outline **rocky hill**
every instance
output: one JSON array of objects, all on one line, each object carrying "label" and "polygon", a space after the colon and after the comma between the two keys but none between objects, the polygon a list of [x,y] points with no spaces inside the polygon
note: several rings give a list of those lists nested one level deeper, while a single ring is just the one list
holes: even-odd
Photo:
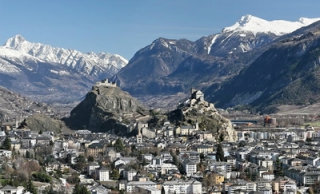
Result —
[{"label": "rocky hill", "polygon": [[44,114],[37,113],[32,115],[31,115],[24,119],[22,123],[20,124],[19,128],[27,128],[33,131],[37,131],[38,132],[43,131],[41,132],[48,131],[56,133],[60,133],[63,131],[68,130],[67,128],[62,121],[55,119],[52,118]]},{"label": "rocky hill", "polygon": [[19,122],[24,118],[30,115],[37,113],[41,113],[49,115],[55,115],[56,111],[51,107],[44,103],[41,103],[35,102],[27,98],[13,92],[3,87],[0,87],[0,121],[6,123],[13,123],[17,121]]},{"label": "rocky hill", "polygon": [[268,112],[276,111],[277,106],[286,104],[306,105],[320,101],[320,82],[319,78],[320,72],[320,65],[319,61],[320,53],[319,49],[320,45],[320,21],[310,26],[300,30],[288,35],[276,42],[248,67],[232,80],[228,83],[224,85],[221,89],[214,93],[211,99],[219,106],[226,107],[226,106],[243,105],[249,104],[261,111]]},{"label": "rocky hill", "polygon": [[88,129],[95,132],[113,132],[119,135],[126,135],[131,132],[129,131],[126,124],[130,124],[130,119],[135,119],[144,115],[144,109],[142,105],[135,99],[129,95],[129,93],[123,91],[118,87],[107,81],[109,80],[105,80],[100,82],[93,86],[91,91],[87,93],[85,99],[72,110],[70,114],[70,117],[65,119],[65,122],[67,126],[74,130],[83,129]]},{"label": "rocky hill", "polygon": [[168,113],[168,119],[173,123],[180,126],[185,125],[196,125],[196,122],[199,126],[200,130],[208,131],[212,132],[213,135],[218,142],[221,137],[224,141],[233,142],[237,140],[237,134],[232,125],[231,121],[221,116],[215,108],[213,104],[208,102],[204,100],[204,94],[199,90],[194,90],[194,88],[191,92],[191,97],[186,101],[178,106],[178,108]]}]

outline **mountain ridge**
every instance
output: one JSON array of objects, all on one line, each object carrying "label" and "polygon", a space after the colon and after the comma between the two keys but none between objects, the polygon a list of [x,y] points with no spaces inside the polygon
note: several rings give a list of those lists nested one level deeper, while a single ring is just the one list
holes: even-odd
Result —
[{"label": "mountain ridge", "polygon": [[[3,46],[5,48],[6,48],[21,52],[21,53],[30,55],[39,59],[45,62],[60,64],[68,66],[73,68],[77,70],[77,71],[86,75],[93,75],[106,74],[101,72],[104,71],[108,72],[108,74],[112,75],[114,74],[127,64],[128,61],[119,55],[115,54],[104,53],[102,52],[97,54],[92,52],[82,53],[79,51],[71,49],[67,49],[55,47],[39,43],[33,43],[28,41],[20,35],[16,35],[15,37],[9,38]],[[98,77],[102,79],[104,77]]]},{"label": "mountain ridge", "polygon": [[298,21],[290,22],[292,21],[280,20],[276,20],[268,21],[248,14],[241,17],[234,25],[227,27],[226,27],[221,31],[224,32],[228,32],[232,31],[235,32],[248,31],[256,33],[265,33],[270,32],[275,34],[276,35],[283,35],[294,31],[302,27],[303,27],[320,20],[320,18],[307,18],[301,17]]},{"label": "mountain ridge", "polygon": [[[223,83],[239,73],[241,69],[246,67],[263,53],[273,41],[275,41],[282,36],[277,34],[284,34],[292,31],[319,19],[319,18],[310,19],[302,18],[297,22],[292,22],[280,20],[276,20],[276,26],[287,24],[292,26],[279,33],[272,33],[274,20],[270,22],[250,15],[241,17],[240,21],[243,26],[255,26],[256,21],[263,21],[264,28],[258,32],[255,27],[249,32],[247,27],[245,32],[242,28],[238,28],[234,25],[223,29],[220,33],[202,37],[196,41],[192,41],[185,39],[174,39],[158,38],[148,45],[136,52],[133,58],[129,61],[128,65],[123,68],[116,74],[111,79],[119,84],[120,87],[134,96],[148,95],[152,96],[165,95],[171,95],[181,92],[187,93],[191,87],[198,88],[205,91],[211,85],[215,85],[215,90],[219,88]],[[192,75],[193,69],[199,69],[199,75]]]},{"label": "mountain ridge", "polygon": [[119,55],[114,55],[106,53],[100,53],[96,54],[92,52],[84,54],[76,50],[52,47],[52,46],[39,43],[33,43],[29,42],[20,35],[9,38],[3,46],[0,46],[0,84],[12,91],[20,94],[38,102],[53,103],[71,103],[78,100],[85,95],[87,91],[96,81],[110,77],[120,70],[119,69],[126,65],[127,61]]},{"label": "mountain ridge", "polygon": [[213,94],[212,101],[216,102],[217,106],[223,107],[239,105],[250,105],[259,110],[265,112],[273,112],[277,111],[277,106],[284,105],[306,105],[319,102],[320,98],[320,81],[318,77],[319,73],[319,61],[320,53],[318,48],[320,47],[320,22],[318,21],[307,27],[302,28],[278,40],[248,67],[244,69],[236,76]]}]

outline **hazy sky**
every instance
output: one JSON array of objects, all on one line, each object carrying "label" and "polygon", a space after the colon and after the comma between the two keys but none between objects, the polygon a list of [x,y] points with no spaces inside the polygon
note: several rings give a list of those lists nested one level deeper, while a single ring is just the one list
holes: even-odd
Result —
[{"label": "hazy sky", "polygon": [[307,17],[311,18],[320,17],[320,0],[310,0],[299,1],[291,0],[125,0],[20,0],[0,0],[0,44],[4,44],[7,39],[19,33],[29,41],[52,45],[52,46],[78,50],[84,52],[104,52],[120,54],[129,60],[136,51],[144,47],[159,37],[179,39],[184,38],[195,41],[201,37],[220,32],[223,27],[232,25],[244,15],[249,14],[268,20],[284,20],[295,21],[302,17]]}]

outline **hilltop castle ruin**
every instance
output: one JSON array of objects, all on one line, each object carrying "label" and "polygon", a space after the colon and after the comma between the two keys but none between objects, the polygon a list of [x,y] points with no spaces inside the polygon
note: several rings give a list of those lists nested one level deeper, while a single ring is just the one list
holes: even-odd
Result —
[{"label": "hilltop castle ruin", "polygon": [[94,89],[94,87],[106,86],[107,87],[117,87],[117,86],[116,82],[109,82],[109,80],[108,79],[104,79],[95,83],[95,85],[91,88]]}]

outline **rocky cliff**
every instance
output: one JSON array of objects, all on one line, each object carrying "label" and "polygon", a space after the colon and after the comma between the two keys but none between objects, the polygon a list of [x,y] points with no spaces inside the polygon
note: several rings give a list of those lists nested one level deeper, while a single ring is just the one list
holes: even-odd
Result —
[{"label": "rocky cliff", "polygon": [[74,108],[71,112],[70,117],[65,119],[66,124],[72,129],[76,130],[81,129],[88,129],[95,132],[112,132],[119,135],[127,135],[130,131],[127,130],[127,124],[129,124],[130,120],[138,117],[144,114],[144,108],[137,100],[132,97],[126,92],[122,91],[119,87],[113,85],[106,82],[102,83],[100,82],[91,88],[93,89],[88,93],[83,101]]},{"label": "rocky cliff", "polygon": [[208,102],[204,100],[204,96],[202,92],[198,90],[192,90],[191,98],[184,102],[180,104],[176,110],[172,111],[168,114],[168,119],[178,125],[193,125],[198,123],[200,130],[203,130],[212,132],[214,136],[217,141],[222,137],[224,141],[233,142],[237,140],[237,136],[236,132],[233,128],[231,121],[221,116],[215,108],[213,104]]},{"label": "rocky cliff", "polygon": [[64,124],[64,123],[59,120],[56,120],[49,117],[44,114],[37,113],[29,116],[21,123],[20,128],[28,128],[33,131],[40,131],[44,132],[45,131],[49,131],[57,133],[59,133],[65,130],[67,130]]}]

